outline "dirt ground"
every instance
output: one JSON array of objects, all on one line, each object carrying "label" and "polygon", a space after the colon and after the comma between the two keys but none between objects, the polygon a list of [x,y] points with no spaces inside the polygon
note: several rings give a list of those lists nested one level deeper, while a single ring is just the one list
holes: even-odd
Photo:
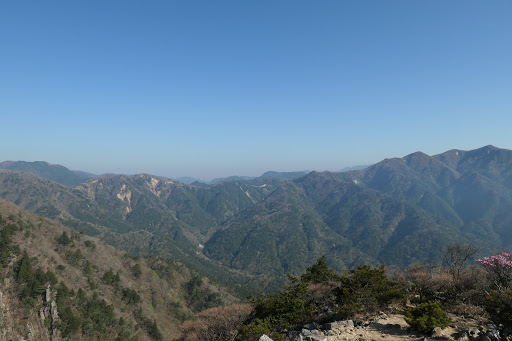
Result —
[{"label": "dirt ground", "polygon": [[423,335],[410,330],[409,325],[405,322],[403,314],[382,314],[362,324],[358,323],[352,328],[339,329],[326,332],[327,336],[324,341],[364,341],[421,340],[469,340],[464,336],[467,329],[472,328],[486,327],[484,321],[480,321],[472,318],[466,318],[459,316],[451,315],[452,323],[442,331],[441,335],[435,337]]}]

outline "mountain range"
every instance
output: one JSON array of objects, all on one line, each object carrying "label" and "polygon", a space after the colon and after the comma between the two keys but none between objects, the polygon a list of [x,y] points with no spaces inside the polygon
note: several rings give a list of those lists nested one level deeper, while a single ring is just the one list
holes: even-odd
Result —
[{"label": "mountain range", "polygon": [[0,169],[12,170],[16,171],[29,172],[62,184],[69,186],[74,186],[87,181],[96,177],[98,175],[80,171],[73,171],[63,166],[41,161],[30,162],[22,161],[5,161],[0,163]]},{"label": "mountain range", "polygon": [[[216,178],[208,182],[204,181],[191,177],[182,177],[175,179],[178,181],[186,184],[190,184],[198,186],[212,185],[228,181],[246,181],[253,180],[259,177],[247,176],[230,176],[228,177],[220,178]],[[258,178],[276,178],[280,179],[293,180],[309,173],[308,171],[282,172],[272,171],[267,171]],[[348,168],[345,170],[353,170],[352,168]],[[364,167],[362,166],[355,166],[358,167]]]},{"label": "mountain range", "polygon": [[8,170],[0,171],[0,197],[41,216],[59,220],[66,225],[90,235],[95,235],[131,253],[145,256],[158,255],[179,260],[222,283],[275,290],[283,283],[286,273],[298,274],[324,254],[328,263],[338,271],[362,264],[384,264],[401,268],[417,262],[442,262],[441,248],[453,242],[468,242],[478,246],[483,254],[512,247],[512,151],[487,146],[472,151],[452,150],[432,156],[419,152],[399,158],[387,159],[363,169],[344,172],[313,172],[283,176],[263,176],[252,179],[225,180],[215,184],[196,186],[147,174],[133,175],[104,175],[70,187],[30,173]]}]

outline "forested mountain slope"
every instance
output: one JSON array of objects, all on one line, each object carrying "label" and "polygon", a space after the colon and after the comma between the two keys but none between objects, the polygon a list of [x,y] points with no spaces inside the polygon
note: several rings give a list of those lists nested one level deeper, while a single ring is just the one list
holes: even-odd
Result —
[{"label": "forested mountain slope", "polygon": [[89,235],[97,236],[133,254],[144,256],[156,255],[185,262],[201,272],[226,284],[246,284],[250,277],[230,271],[228,267],[210,261],[201,255],[202,245],[223,221],[263,199],[285,180],[278,179],[256,180],[246,183],[228,182],[204,188],[185,185],[175,181],[144,174],[132,176],[118,175],[106,175],[72,188],[54,182],[30,173],[5,170],[0,170],[0,197],[39,215],[58,220],[67,226]]},{"label": "forested mountain slope", "polygon": [[26,173],[0,170],[0,196],[40,215],[56,219],[71,227],[90,235],[97,235],[132,253],[142,255],[159,255],[184,261],[202,272],[227,283],[269,285],[278,278],[275,287],[287,272],[299,274],[319,256],[324,255],[330,265],[339,270],[365,263],[404,267],[415,262],[442,262],[438,250],[448,244],[456,241],[473,243],[486,252],[512,247],[512,151],[488,146],[472,151],[452,150],[432,157],[420,152],[400,158],[387,159],[365,169],[339,173],[329,172],[312,172],[293,180],[270,177],[261,177],[246,181],[225,181],[211,186],[194,186],[146,174],[130,176],[120,175],[105,175],[72,188]]},{"label": "forested mountain slope", "polygon": [[[487,146],[473,151],[451,151],[431,157],[420,152],[401,158],[387,159],[366,169],[341,173],[313,172],[290,183],[284,184],[262,202],[228,221],[206,244],[205,254],[237,268],[263,272],[270,263],[277,273],[292,272],[306,264],[307,255],[325,254],[329,263],[337,269],[354,266],[363,262],[373,264],[383,263],[393,266],[404,267],[415,262],[442,262],[439,249],[454,241],[474,243],[485,253],[512,247],[512,151]],[[289,267],[293,260],[297,262],[295,267]]]},{"label": "forested mountain slope", "polygon": [[133,258],[98,239],[84,235],[45,218],[36,216],[20,209],[11,203],[0,200],[0,321],[0,329],[6,339],[47,340],[59,338],[92,340],[103,339],[130,340],[164,340],[176,334],[181,322],[200,310],[223,303],[222,298],[230,302],[230,296],[214,287],[202,278],[177,262],[165,262],[156,258],[147,259]]}]

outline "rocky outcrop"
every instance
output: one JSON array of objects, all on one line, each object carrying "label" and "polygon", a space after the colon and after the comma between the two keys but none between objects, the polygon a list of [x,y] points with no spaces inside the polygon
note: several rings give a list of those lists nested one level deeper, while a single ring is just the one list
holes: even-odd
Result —
[{"label": "rocky outcrop", "polygon": [[52,334],[55,335],[57,330],[59,319],[57,308],[57,305],[55,301],[52,301],[51,304],[50,309],[52,324]]},{"label": "rocky outcrop", "polygon": [[10,316],[7,304],[6,303],[5,295],[1,292],[0,293],[0,341],[7,341],[11,339],[12,337],[13,330]]},{"label": "rocky outcrop", "polygon": [[51,294],[50,285],[49,283],[45,291],[45,302],[48,303],[51,301]]},{"label": "rocky outcrop", "polygon": [[[320,325],[313,323],[306,325],[299,331],[288,331],[285,341],[433,341],[437,340],[456,341],[512,341],[512,329],[510,332],[506,329],[499,330],[492,324],[486,324],[479,320],[466,317],[462,317],[452,316],[452,324],[445,329],[435,328],[430,336],[421,335],[411,330],[401,314],[386,314],[382,313],[377,316],[367,319],[336,321]],[[271,341],[272,339],[264,335],[258,340],[263,341]]]},{"label": "rocky outcrop", "polygon": [[[22,340],[25,341],[54,341],[58,340],[58,334],[56,333],[57,338],[51,336],[48,327],[45,323],[45,320],[52,317],[51,312],[51,308],[47,306],[40,309],[39,314],[29,315],[21,324],[19,318],[15,318],[17,311],[11,312],[9,308],[9,300],[6,294],[0,291],[0,341]],[[58,316],[55,304],[55,316]],[[57,327],[56,323],[51,325]]]}]

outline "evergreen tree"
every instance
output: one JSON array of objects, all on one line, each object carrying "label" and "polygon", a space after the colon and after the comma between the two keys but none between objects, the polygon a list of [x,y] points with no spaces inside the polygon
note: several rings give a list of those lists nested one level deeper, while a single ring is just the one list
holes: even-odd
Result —
[{"label": "evergreen tree", "polygon": [[67,234],[65,230],[61,235],[61,236],[57,238],[57,242],[62,245],[69,245],[71,242],[71,240]]},{"label": "evergreen tree", "polygon": [[31,260],[26,250],[25,250],[21,259],[19,263],[18,268],[16,279],[17,279],[18,283],[30,283],[32,282],[34,277],[34,273]]},{"label": "evergreen tree", "polygon": [[322,283],[330,281],[336,281],[340,280],[340,276],[333,270],[328,267],[325,260],[325,256],[323,256],[318,259],[316,263],[310,267],[306,269],[306,273],[301,276],[301,282],[316,283]]},{"label": "evergreen tree", "polygon": [[132,268],[132,273],[135,278],[139,278],[140,277],[142,273],[140,265],[137,262]]}]

